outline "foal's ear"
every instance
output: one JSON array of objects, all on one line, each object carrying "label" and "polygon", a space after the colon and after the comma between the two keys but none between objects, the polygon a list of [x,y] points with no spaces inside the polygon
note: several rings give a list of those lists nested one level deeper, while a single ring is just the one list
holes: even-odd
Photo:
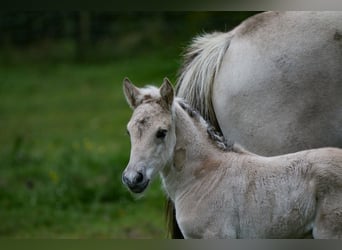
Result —
[{"label": "foal's ear", "polygon": [[173,87],[168,78],[164,78],[164,80],[162,85],[160,88],[160,93],[162,101],[162,103],[167,109],[171,109],[172,104],[173,102],[174,96],[174,92]]},{"label": "foal's ear", "polygon": [[129,105],[132,109],[135,109],[138,105],[138,98],[141,94],[139,89],[133,85],[131,81],[126,77],[125,77],[123,81],[123,90],[127,101]]}]

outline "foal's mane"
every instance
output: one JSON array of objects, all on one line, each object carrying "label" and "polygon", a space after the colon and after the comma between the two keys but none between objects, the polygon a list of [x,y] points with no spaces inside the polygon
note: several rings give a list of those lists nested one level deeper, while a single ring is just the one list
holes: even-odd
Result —
[{"label": "foal's mane", "polygon": [[218,148],[224,151],[240,151],[236,146],[234,142],[226,139],[223,134],[218,131],[207,121],[201,116],[199,112],[188,104],[184,99],[180,98],[176,98],[176,101],[180,106],[189,116],[189,117],[202,124],[206,129],[209,137],[214,143]]}]

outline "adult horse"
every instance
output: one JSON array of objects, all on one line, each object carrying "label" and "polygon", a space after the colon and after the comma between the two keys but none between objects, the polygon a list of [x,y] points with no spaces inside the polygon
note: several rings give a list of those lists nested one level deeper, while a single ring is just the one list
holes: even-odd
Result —
[{"label": "adult horse", "polygon": [[[208,34],[195,38],[192,44],[188,47],[177,85],[177,95],[183,98],[196,109],[218,130],[222,132],[224,136],[240,143],[247,149],[257,154],[269,156],[293,152],[311,148],[329,146],[342,147],[342,12],[266,12],[254,16],[246,20],[230,32]],[[171,224],[174,228],[171,233],[173,238],[182,237],[175,220],[171,218]],[[169,202],[169,216],[175,215],[173,204]]]}]

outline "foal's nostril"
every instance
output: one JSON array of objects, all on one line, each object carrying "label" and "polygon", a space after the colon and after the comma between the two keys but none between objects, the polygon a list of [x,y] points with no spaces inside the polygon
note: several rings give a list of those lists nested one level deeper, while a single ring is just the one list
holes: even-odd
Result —
[{"label": "foal's nostril", "polygon": [[128,171],[123,173],[122,178],[123,183],[133,192],[136,193],[140,193],[144,191],[148,185],[149,184],[149,180],[145,177],[144,172],[134,171],[135,170],[130,170]]},{"label": "foal's nostril", "polygon": [[129,184],[129,180],[125,175],[124,173],[122,176],[122,182],[125,184]]},{"label": "foal's nostril", "polygon": [[134,180],[135,180],[135,184],[136,182],[137,184],[142,182],[144,178],[143,174],[139,172],[137,172],[137,174]]},{"label": "foal's nostril", "polygon": [[135,172],[127,172],[122,175],[122,180],[124,184],[131,188],[133,188],[142,184],[143,182],[144,184],[144,176],[141,172],[137,172],[133,171]]}]

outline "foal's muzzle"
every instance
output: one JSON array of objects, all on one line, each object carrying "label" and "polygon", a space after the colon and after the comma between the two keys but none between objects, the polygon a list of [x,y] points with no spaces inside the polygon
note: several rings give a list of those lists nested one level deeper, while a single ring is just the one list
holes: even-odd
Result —
[{"label": "foal's muzzle", "polygon": [[122,176],[122,180],[125,185],[133,192],[136,193],[140,193],[144,191],[148,185],[149,184],[149,180],[147,179],[143,173],[134,171],[125,171]]}]

